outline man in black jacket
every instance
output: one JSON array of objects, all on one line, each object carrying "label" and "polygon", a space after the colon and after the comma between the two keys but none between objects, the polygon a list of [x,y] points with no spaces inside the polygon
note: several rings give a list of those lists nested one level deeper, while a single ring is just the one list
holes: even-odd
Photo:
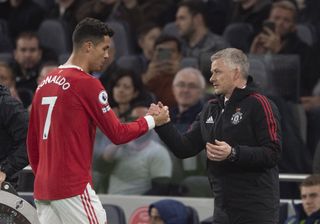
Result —
[{"label": "man in black jacket", "polygon": [[14,174],[28,165],[28,161],[26,147],[26,141],[28,122],[28,116],[27,112],[23,107],[22,103],[10,95],[9,91],[7,88],[0,84],[0,186],[3,181],[9,182],[15,186],[17,183],[17,178]]},{"label": "man in black jacket", "polygon": [[[233,224],[273,224],[278,222],[279,196],[279,184],[277,164],[280,158],[281,144],[280,126],[278,109],[269,99],[255,91],[252,86],[252,79],[248,75],[249,64],[247,57],[242,51],[232,48],[228,48],[215,53],[211,58],[211,70],[212,74],[210,81],[213,85],[213,91],[217,95],[217,99],[209,101],[203,109],[189,131],[182,136],[170,122],[155,129],[160,137],[177,157],[184,158],[194,156],[205,148],[207,155],[207,164],[208,176],[215,196],[214,205],[214,223]],[[149,110],[150,114],[167,109],[160,104],[152,105]]]}]

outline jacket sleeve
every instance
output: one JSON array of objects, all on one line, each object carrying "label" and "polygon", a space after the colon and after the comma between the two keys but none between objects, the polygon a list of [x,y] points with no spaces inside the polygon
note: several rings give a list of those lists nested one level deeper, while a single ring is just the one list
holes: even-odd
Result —
[{"label": "jacket sleeve", "polygon": [[8,177],[12,176],[14,174],[28,165],[28,160],[26,148],[26,140],[28,124],[28,116],[27,112],[23,107],[22,103],[17,100],[11,96],[7,96],[3,102],[3,105],[1,105],[1,119],[3,120],[3,124],[8,133],[12,140],[11,148],[9,153],[5,160],[2,162],[1,167],[2,171],[5,172]]},{"label": "jacket sleeve", "polygon": [[[150,129],[154,128],[154,119],[150,115],[138,119],[133,122],[127,123],[121,123],[118,118],[112,110],[108,102],[108,95],[99,80],[92,78],[85,83],[80,83],[79,87],[82,94],[79,98],[86,110],[90,115],[93,121],[106,136],[115,144],[123,144],[128,142],[144,134]],[[88,90],[88,86],[90,86],[90,90]]]},{"label": "jacket sleeve", "polygon": [[205,148],[205,144],[202,139],[201,130],[199,120],[199,115],[196,121],[192,125],[190,130],[186,134],[181,134],[174,126],[171,122],[162,126],[154,128],[163,142],[167,145],[169,149],[176,157],[181,158],[188,158],[196,155]]},{"label": "jacket sleeve", "polygon": [[32,107],[31,109],[28,129],[27,140],[27,149],[30,165],[35,176],[37,171],[39,160],[39,142],[38,135],[39,131],[37,130],[38,124],[37,126],[38,119],[36,118],[40,115],[36,114],[39,112],[34,108],[38,108],[34,106],[33,105],[34,101],[35,103],[35,99],[33,99]]},{"label": "jacket sleeve", "polygon": [[240,145],[235,147],[239,156],[236,162],[240,165],[249,167],[266,168],[271,168],[276,166],[280,158],[281,150],[281,136],[280,117],[279,112],[276,106],[269,100],[264,96],[257,94],[252,96],[255,98],[252,102],[254,105],[253,114],[250,125],[252,125],[256,140],[258,146],[246,146]]}]

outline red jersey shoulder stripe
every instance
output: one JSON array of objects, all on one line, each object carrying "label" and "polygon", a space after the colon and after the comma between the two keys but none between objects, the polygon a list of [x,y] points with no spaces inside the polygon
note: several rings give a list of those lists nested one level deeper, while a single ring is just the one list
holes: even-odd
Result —
[{"label": "red jersey shoulder stripe", "polygon": [[252,94],[252,96],[256,98],[261,104],[264,110],[267,120],[268,130],[271,140],[276,141],[278,141],[277,132],[276,133],[277,128],[277,124],[274,117],[273,111],[272,111],[270,103],[265,96],[262,95],[257,93]]}]

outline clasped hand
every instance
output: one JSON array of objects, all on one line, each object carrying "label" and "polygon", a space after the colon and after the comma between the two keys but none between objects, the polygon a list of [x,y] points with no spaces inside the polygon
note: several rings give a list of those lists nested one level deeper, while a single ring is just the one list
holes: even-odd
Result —
[{"label": "clasped hand", "polygon": [[230,155],[231,151],[231,146],[227,143],[223,141],[221,141],[215,140],[214,144],[208,142],[206,145],[206,150],[208,159],[215,161],[222,161],[224,160]]},{"label": "clasped hand", "polygon": [[159,104],[156,104],[152,103],[149,108],[147,114],[153,116],[155,123],[156,126],[160,126],[169,122],[170,121],[169,110],[167,106],[162,106],[164,105],[160,102],[157,103]]}]

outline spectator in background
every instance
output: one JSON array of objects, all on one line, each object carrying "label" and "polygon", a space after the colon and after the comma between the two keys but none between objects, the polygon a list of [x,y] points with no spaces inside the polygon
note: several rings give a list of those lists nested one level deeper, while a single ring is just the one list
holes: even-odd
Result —
[{"label": "spectator in background", "polygon": [[147,72],[142,75],[142,79],[148,90],[155,94],[156,99],[164,103],[169,106],[174,106],[176,103],[172,91],[172,83],[174,76],[180,68],[181,59],[182,59],[181,45],[180,40],[173,36],[161,35],[156,41],[154,47],[154,53],[146,71]]},{"label": "spectator in background", "polygon": [[176,8],[177,2],[180,0],[139,0],[139,3],[141,3],[141,9],[142,9],[145,20],[146,21],[150,21],[160,25],[162,27],[166,25],[168,23],[173,21],[175,17]]},{"label": "spectator in background", "polygon": [[146,23],[145,25],[141,26],[139,30],[138,31],[138,44],[142,51],[142,53],[141,54],[137,56],[139,63],[134,65],[137,66],[141,67],[141,71],[137,74],[139,75],[144,74],[147,69],[148,65],[152,58],[154,53],[154,48],[155,42],[160,35],[161,33],[161,27],[153,23]]},{"label": "spectator in background", "polygon": [[104,87],[104,88],[108,89],[109,82],[111,77],[112,77],[112,74],[116,73],[117,69],[118,71],[118,66],[115,59],[116,53],[117,50],[114,42],[112,38],[111,40],[109,50],[109,56],[108,60],[105,64],[103,69],[102,72],[95,72],[94,74],[96,78],[97,76]]},{"label": "spectator in background", "polygon": [[142,52],[138,54],[125,56],[121,57],[117,60],[117,66],[135,71],[136,74],[140,76],[145,73],[152,58],[154,51],[154,46],[156,39],[160,36],[161,32],[161,28],[159,25],[149,22],[147,22],[139,28],[137,32],[138,34],[138,44]]},{"label": "spectator in background", "polygon": [[17,172],[21,170],[28,165],[28,160],[26,148],[26,141],[28,125],[28,115],[26,111],[18,100],[11,96],[8,89],[4,86],[0,84],[0,186],[3,181],[7,181],[12,184],[16,187],[18,179]]},{"label": "spectator in background", "polygon": [[[109,92],[109,101],[110,105],[114,111],[122,121],[131,121],[133,107],[136,107],[138,104],[149,105],[153,102],[153,97],[145,90],[142,82],[140,77],[136,75],[133,71],[129,70],[122,69],[118,69],[111,77],[107,84],[106,88]],[[108,188],[108,185],[110,173],[105,171],[110,171],[113,166],[112,158],[106,159],[110,161],[105,163],[105,160],[102,155],[103,155],[106,148],[110,145],[109,151],[113,148],[122,148],[111,144],[109,140],[104,136],[102,132],[98,129],[95,141],[94,150],[95,157],[94,162],[95,177],[94,181],[96,182],[95,187],[100,192],[106,192]]]},{"label": "spectator in background", "polygon": [[[110,164],[112,168],[108,171],[110,174],[109,184],[107,194],[114,194],[137,195],[168,195],[172,172],[172,162],[167,150],[163,145],[159,143],[157,137],[154,132],[150,132],[129,143],[117,146],[112,144],[106,147],[102,156],[103,160]],[[140,102],[133,107],[129,118],[126,121],[130,121],[139,117],[143,117],[147,113],[149,104],[145,106],[143,102]]]},{"label": "spectator in background", "polygon": [[136,30],[143,24],[145,20],[143,12],[141,8],[141,6],[138,0],[119,0],[115,5],[108,19],[109,20],[114,20],[119,21],[124,25],[128,35],[130,37],[129,40],[131,41],[129,47],[130,47],[129,52],[134,52],[134,53],[138,52],[137,39],[137,35]]},{"label": "spectator in background", "polygon": [[192,0],[188,0],[186,1],[182,1],[179,5],[178,10],[176,14],[176,25],[178,29],[179,34],[183,40],[183,50],[184,56],[190,57],[194,57],[198,58],[202,53],[212,53],[216,51],[227,47],[228,45],[223,38],[218,35],[212,33],[209,29],[207,25],[206,5],[202,1]]},{"label": "spectator in background", "polygon": [[44,11],[38,4],[31,0],[8,0],[6,1],[1,1],[0,6],[0,18],[4,19],[7,21],[10,32],[11,40],[15,40],[20,33],[23,32],[33,31],[34,33],[38,28],[44,17]]},{"label": "spectator in background", "polygon": [[267,19],[268,18],[272,2],[272,0],[237,0],[239,1],[234,0],[233,5],[232,14],[230,19],[230,23],[247,23],[251,25],[253,29],[253,33],[251,33],[255,36],[260,31],[263,24],[263,21]]},{"label": "spectator in background", "polygon": [[312,95],[309,96],[305,96],[300,98],[302,106],[303,106],[306,112],[307,118],[307,140],[308,146],[311,150],[312,155],[314,155],[317,143],[320,141],[320,78],[318,82],[314,87]]},{"label": "spectator in background", "polygon": [[320,1],[316,0],[302,0],[303,4],[301,11],[299,13],[299,19],[298,17],[299,23],[305,24],[309,26],[313,29],[314,33],[312,34],[316,35],[313,37],[316,38],[316,42],[317,40],[319,45],[320,44],[319,39],[320,41],[320,16],[319,12],[320,8]]},{"label": "spectator in background", "polygon": [[76,17],[78,8],[83,4],[84,0],[56,0],[55,4],[51,10],[49,11],[48,16],[47,18],[52,19],[56,19],[62,21],[65,28],[68,41],[68,43],[71,42],[72,33],[75,28],[77,21]]},{"label": "spectator in background", "polygon": [[148,214],[149,212],[149,223],[152,224],[187,224],[188,222],[188,211],[185,205],[182,203],[178,201],[170,199],[164,199],[153,203],[149,205]]},{"label": "spectator in background", "polygon": [[300,56],[301,66],[301,91],[302,95],[311,95],[310,90],[311,91],[315,82],[314,65],[314,61],[316,58],[312,57],[312,53],[310,47],[299,39],[296,32],[296,24],[297,10],[295,6],[292,2],[285,0],[274,3],[273,4],[268,18],[268,22],[275,25],[269,26],[264,26],[263,31],[256,36],[253,41],[251,45],[250,53],[255,54],[264,54],[268,53],[275,54],[296,54]]},{"label": "spectator in background", "polygon": [[45,79],[46,75],[50,73],[52,71],[58,67],[58,64],[55,62],[47,62],[41,65],[41,66],[39,75],[37,79],[37,85],[41,84],[41,82]]},{"label": "spectator in background", "polygon": [[285,224],[313,224],[320,223],[320,175],[318,174],[314,174],[309,176],[301,183],[300,188],[302,204],[300,204],[294,205],[296,214],[294,216],[290,217],[286,220]]},{"label": "spectator in background", "polygon": [[39,72],[39,67],[41,62],[42,56],[42,50],[41,50],[38,36],[34,33],[30,32],[26,32],[19,35],[16,40],[16,46],[14,52],[14,57],[15,61],[12,65],[13,70],[16,78],[16,83],[17,89],[22,88],[30,90],[33,94],[37,86],[37,80]]},{"label": "spectator in background", "polygon": [[20,100],[17,90],[16,91],[15,77],[10,66],[7,64],[3,62],[0,62],[0,84],[7,87],[9,89],[10,93],[13,97],[19,100]]},{"label": "spectator in background", "polygon": [[144,102],[145,105],[150,105],[154,100],[153,96],[148,92],[145,89],[142,82],[140,77],[136,75],[133,71],[129,70],[124,70],[120,69],[113,74],[109,83],[108,84],[108,88],[110,95],[109,101],[110,105],[113,110],[118,116],[118,117],[124,121],[128,120],[128,118],[134,105],[139,102]]},{"label": "spectator in background", "polygon": [[206,83],[202,74],[198,69],[192,68],[182,68],[175,76],[172,85],[173,93],[177,103],[177,106],[172,108],[170,112],[171,121],[174,123],[178,130],[182,133],[186,132],[195,119],[198,114],[202,109],[203,105],[203,99]]},{"label": "spectator in background", "polygon": [[98,19],[105,22],[110,15],[115,5],[118,1],[119,0],[92,0],[90,1],[86,1],[80,6],[79,7],[76,14],[76,18],[78,22],[87,17],[90,17]]},{"label": "spectator in background", "polygon": [[[172,122],[180,133],[185,133],[189,129],[191,125],[196,119],[197,115],[201,112],[204,103],[203,99],[206,83],[204,78],[202,74],[198,69],[192,68],[182,68],[175,76],[172,85],[173,94],[177,103],[177,105],[170,110],[170,117]],[[175,191],[174,186],[178,186],[184,178],[194,175],[203,175],[206,171],[206,156],[204,152],[198,155],[198,156],[186,159],[178,159],[175,157],[172,158],[174,162],[174,169],[172,181],[173,181],[172,187],[171,191]],[[177,194],[181,194],[181,192],[177,192]]]}]

